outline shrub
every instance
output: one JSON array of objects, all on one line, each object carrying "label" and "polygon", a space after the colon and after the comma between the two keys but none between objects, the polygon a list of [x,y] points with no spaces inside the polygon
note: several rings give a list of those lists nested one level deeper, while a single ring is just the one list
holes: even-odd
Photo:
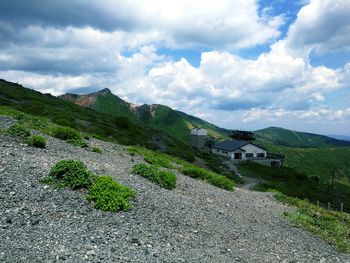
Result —
[{"label": "shrub", "polygon": [[91,151],[94,152],[102,154],[102,150],[98,147],[92,147]]},{"label": "shrub", "polygon": [[56,187],[63,188],[67,187],[72,189],[83,188],[88,188],[92,184],[93,180],[93,174],[88,171],[86,166],[83,162],[74,160],[62,160],[55,164],[52,168],[49,174],[49,178],[50,176],[56,184]]},{"label": "shrub", "polygon": [[81,139],[70,139],[68,140],[67,141],[67,142],[77,147],[86,148],[90,147],[88,145],[88,144]]},{"label": "shrub", "polygon": [[228,178],[224,176],[220,175],[217,174],[195,166],[190,165],[186,165],[188,166],[183,167],[181,171],[184,174],[189,176],[193,178],[198,178],[204,180],[213,185],[226,190],[233,191],[234,189],[234,182]]},{"label": "shrub", "polygon": [[28,141],[28,145],[31,146],[39,148],[45,148],[46,144],[46,141],[44,137],[39,135],[34,135],[30,137]]},{"label": "shrub", "polygon": [[80,133],[76,130],[72,128],[68,127],[60,126],[56,126],[58,127],[53,128],[51,132],[53,136],[59,139],[64,140],[77,140],[81,139]]},{"label": "shrub", "polygon": [[105,211],[114,211],[114,212],[130,208],[129,199],[135,196],[135,191],[128,187],[122,185],[115,181],[109,176],[99,176],[95,178],[95,181],[92,185],[89,190],[89,194],[87,200],[95,202],[95,208]]},{"label": "shrub", "polygon": [[7,134],[11,136],[22,137],[29,137],[31,133],[30,134],[30,130],[26,128],[26,127],[22,125],[17,123],[17,124],[12,125],[11,127],[7,129]]},{"label": "shrub", "polygon": [[166,171],[159,171],[157,167],[152,165],[141,164],[137,164],[133,166],[132,173],[140,175],[157,184],[163,188],[168,189],[174,189],[176,186],[176,176],[174,173]]}]

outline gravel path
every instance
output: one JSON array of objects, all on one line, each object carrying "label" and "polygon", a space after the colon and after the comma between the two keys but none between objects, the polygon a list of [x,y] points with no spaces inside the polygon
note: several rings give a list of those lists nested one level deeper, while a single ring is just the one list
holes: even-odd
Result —
[{"label": "gravel path", "polygon": [[[114,145],[96,140],[91,140],[89,144],[103,148],[103,154],[94,153],[46,136],[48,143],[47,149],[39,149],[28,147],[11,138],[0,134],[0,262],[194,262],[350,262],[349,257],[339,253],[325,242],[305,231],[291,226],[281,215],[288,207],[274,201],[270,194],[254,192],[240,188],[233,192],[229,192],[179,174],[177,188],[173,191],[162,189],[143,178],[129,173],[133,164],[142,160],[138,157],[128,155],[122,146]],[[109,174],[122,183],[136,189],[137,195],[132,208],[128,212],[112,213],[95,210],[85,199],[84,193],[78,191],[62,190],[54,190],[38,182],[56,162],[63,159],[76,159],[84,161],[95,174]]]}]

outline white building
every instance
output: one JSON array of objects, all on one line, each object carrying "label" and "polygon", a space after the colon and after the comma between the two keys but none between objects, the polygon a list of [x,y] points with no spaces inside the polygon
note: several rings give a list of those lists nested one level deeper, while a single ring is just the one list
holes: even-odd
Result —
[{"label": "white building", "polygon": [[208,135],[208,131],[206,129],[200,128],[195,128],[191,130],[191,142],[192,146],[196,147],[196,148],[200,149],[206,146],[207,143],[210,139]]},{"label": "white building", "polygon": [[232,160],[240,161],[261,159],[265,159],[267,156],[267,150],[262,147],[254,144],[250,142],[233,140],[226,140],[212,147],[212,153],[230,158]]},{"label": "white building", "polygon": [[191,130],[191,135],[200,136],[208,136],[208,131],[206,129],[200,128],[195,128]]}]

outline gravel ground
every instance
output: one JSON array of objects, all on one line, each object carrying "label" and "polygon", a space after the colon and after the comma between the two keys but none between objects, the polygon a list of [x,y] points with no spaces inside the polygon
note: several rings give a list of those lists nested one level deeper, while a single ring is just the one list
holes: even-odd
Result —
[{"label": "gravel ground", "polygon": [[[131,156],[121,146],[90,139],[89,144],[103,149],[103,153],[99,154],[75,147],[59,140],[45,136],[48,141],[47,150],[28,147],[9,137],[0,134],[0,262],[197,262],[350,262],[349,256],[339,253],[324,241],[301,229],[292,226],[280,215],[285,211],[291,209],[275,201],[271,194],[254,192],[239,188],[234,192],[229,192],[179,174],[177,188],[171,191],[160,188],[143,178],[129,173],[133,164],[142,161],[139,157]],[[85,193],[77,191],[63,190],[55,190],[39,183],[40,179],[48,174],[51,167],[58,161],[64,159],[72,159],[83,160],[93,173],[110,175],[120,182],[133,188],[138,192],[130,210],[126,212],[112,213],[95,210],[89,202],[85,200]],[[0,118],[0,129],[4,126],[3,118]]]}]

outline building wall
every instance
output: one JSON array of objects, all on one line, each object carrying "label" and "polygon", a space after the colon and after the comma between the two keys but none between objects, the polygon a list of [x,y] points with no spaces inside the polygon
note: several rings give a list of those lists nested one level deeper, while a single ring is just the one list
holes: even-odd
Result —
[{"label": "building wall", "polygon": [[230,157],[228,158],[233,159],[233,152],[221,150],[220,149],[216,149],[212,148],[212,153],[215,154],[226,157]]},{"label": "building wall", "polygon": [[[253,157],[254,158],[258,157],[258,153],[263,154],[264,154],[264,157],[266,157],[267,153],[265,150],[258,147],[252,144],[248,144],[242,147],[241,148],[246,151],[242,154],[242,158],[243,160],[247,159],[246,155],[249,154],[253,154],[252,158]],[[248,158],[249,160],[249,157]]]},{"label": "building wall", "polygon": [[215,154],[222,156],[229,157],[230,159],[234,159],[234,154],[237,153],[242,153],[242,159],[239,160],[245,160],[251,158],[249,157],[246,157],[247,153],[249,156],[249,153],[253,155],[251,157],[256,158],[259,153],[262,154],[264,154],[264,157],[266,157],[267,153],[266,151],[256,146],[251,144],[248,144],[240,148],[244,151],[240,150],[239,149],[233,152],[231,151],[226,151],[212,148],[212,153]]},{"label": "building wall", "polygon": [[205,129],[200,129],[196,128],[191,130],[191,135],[204,136],[208,136],[208,131]]},{"label": "building wall", "polygon": [[208,136],[204,135],[205,136],[197,135],[191,135],[191,143],[194,147],[199,148],[205,147],[204,146],[205,144],[208,140],[209,139]]}]

